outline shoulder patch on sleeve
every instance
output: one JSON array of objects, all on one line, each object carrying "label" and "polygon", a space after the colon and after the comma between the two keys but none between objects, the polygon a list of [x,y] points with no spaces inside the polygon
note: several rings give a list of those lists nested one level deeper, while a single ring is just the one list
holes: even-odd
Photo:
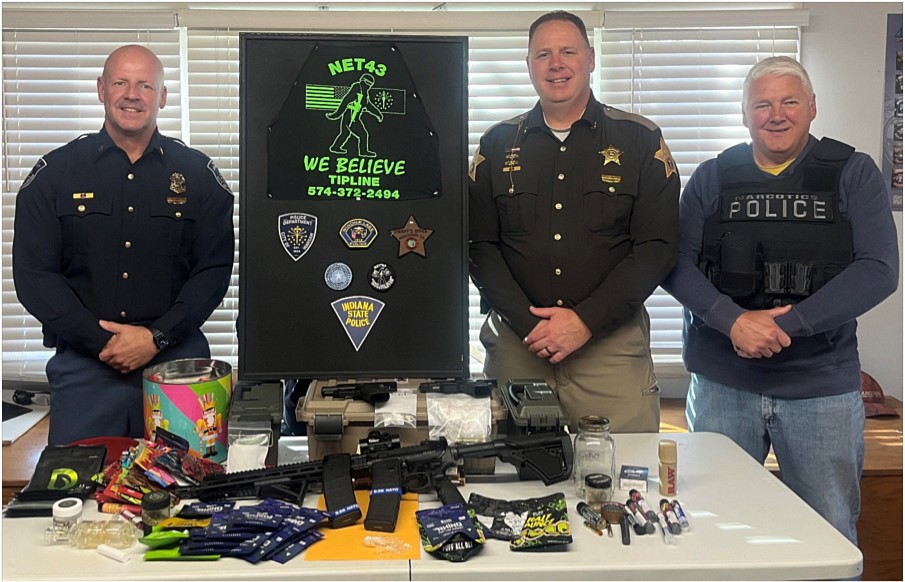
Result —
[{"label": "shoulder patch on sleeve", "polygon": [[20,187],[20,191],[21,191],[28,187],[34,180],[40,171],[44,169],[48,165],[44,157],[41,157],[38,161],[27,176]]},{"label": "shoulder patch on sleeve", "polygon": [[469,170],[469,176],[472,182],[475,182],[476,178],[476,172],[477,168],[486,158],[480,153],[480,145],[474,154]]},{"label": "shoulder patch on sleeve", "polygon": [[213,161],[214,160],[209,160],[207,166],[221,187],[232,196],[233,194],[228,184],[221,174],[216,166]]},{"label": "shoulder patch on sleeve", "polygon": [[664,139],[661,134],[660,138],[659,147],[653,158],[660,161],[664,164],[666,179],[668,179],[672,175],[678,173],[676,164],[668,147]]},{"label": "shoulder patch on sleeve", "polygon": [[648,119],[638,114],[627,112],[607,106],[604,109],[605,115],[611,119],[619,121],[630,121],[639,124],[652,131],[659,129],[655,123]]}]

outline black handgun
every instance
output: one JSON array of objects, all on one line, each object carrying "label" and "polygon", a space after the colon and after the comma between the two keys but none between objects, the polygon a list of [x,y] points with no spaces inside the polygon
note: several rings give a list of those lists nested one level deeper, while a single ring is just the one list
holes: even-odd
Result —
[{"label": "black handgun", "polygon": [[390,393],[397,391],[397,382],[393,381],[387,381],[385,382],[374,382],[343,384],[330,387],[325,386],[321,388],[321,395],[325,397],[330,397],[340,399],[358,399],[373,404],[385,402],[389,400]]},{"label": "black handgun", "polygon": [[424,382],[419,385],[419,391],[423,393],[436,393],[453,394],[462,393],[477,398],[489,397],[497,384],[496,379],[480,379],[476,380],[454,380],[430,382]]}]

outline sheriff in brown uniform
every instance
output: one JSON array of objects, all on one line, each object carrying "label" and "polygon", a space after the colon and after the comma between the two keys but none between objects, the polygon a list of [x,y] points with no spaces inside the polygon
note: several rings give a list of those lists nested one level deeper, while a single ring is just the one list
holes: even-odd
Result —
[{"label": "sheriff in brown uniform", "polygon": [[605,106],[594,98],[587,83],[595,61],[582,20],[561,10],[538,18],[529,31],[529,73],[540,100],[532,110],[491,128],[482,138],[470,171],[470,273],[482,296],[482,305],[489,314],[479,336],[487,351],[484,374],[504,382],[511,378],[544,378],[554,389],[574,425],[581,416],[596,414],[609,418],[613,432],[658,431],[659,421],[659,394],[650,353],[649,318],[643,304],[676,262],[679,176],[661,132],[650,120]]}]

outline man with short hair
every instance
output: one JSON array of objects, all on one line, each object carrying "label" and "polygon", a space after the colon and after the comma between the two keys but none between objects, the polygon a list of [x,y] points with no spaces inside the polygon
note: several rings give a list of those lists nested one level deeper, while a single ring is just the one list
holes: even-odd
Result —
[{"label": "man with short hair", "polygon": [[571,13],[556,10],[537,19],[529,30],[528,72],[540,100],[532,110],[491,127],[482,138],[470,169],[469,198],[470,273],[489,314],[479,336],[486,349],[485,374],[503,383],[512,378],[543,378],[555,390],[574,427],[585,414],[608,417],[613,432],[656,432],[659,427],[659,392],[650,351],[650,325],[644,302],[674,265],[676,254],[679,178],[674,162],[659,129],[647,119],[603,105],[594,98],[588,80],[596,62],[583,21]]},{"label": "man with short hair", "polygon": [[817,111],[812,83],[802,65],[789,57],[770,57],[751,67],[743,86],[742,114],[753,142],[736,145],[698,167],[680,198],[680,261],[663,286],[685,306],[684,361],[692,376],[685,409],[690,430],[718,432],[729,436],[759,462],[764,462],[772,444],[785,483],[850,540],[857,541],[856,524],[860,509],[859,483],[864,453],[864,411],[860,393],[860,368],[856,336],[856,319],[897,289],[898,277],[898,245],[887,192],[878,168],[868,156],[830,138],[817,139],[808,133]]},{"label": "man with short hair", "polygon": [[106,113],[100,133],[84,135],[40,159],[22,185],[17,198],[13,252],[13,273],[18,299],[43,325],[44,345],[57,349],[45,368],[51,389],[49,443],[55,446],[95,436],[144,436],[144,422],[141,371],[145,366],[179,358],[210,358],[209,344],[200,329],[228,290],[234,254],[233,212],[234,196],[209,157],[157,132],[157,115],[167,102],[163,65],[153,52],[139,45],[126,45],[109,54],[97,83],[98,97]]}]

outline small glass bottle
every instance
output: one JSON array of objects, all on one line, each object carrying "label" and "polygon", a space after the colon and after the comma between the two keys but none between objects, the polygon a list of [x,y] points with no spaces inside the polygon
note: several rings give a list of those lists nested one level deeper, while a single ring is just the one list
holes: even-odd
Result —
[{"label": "small glass bottle", "polygon": [[141,516],[142,522],[145,527],[146,533],[151,528],[170,516],[170,503],[171,499],[168,492],[161,490],[156,490],[148,493],[143,496],[141,502]]},{"label": "small glass bottle", "polygon": [[130,522],[120,518],[110,520],[84,521],[79,522],[72,528],[70,543],[75,546],[82,549],[93,549],[102,544],[119,549],[127,548],[133,545],[137,538],[135,526]]},{"label": "small glass bottle", "polygon": [[77,522],[81,517],[83,509],[83,503],[81,499],[72,497],[61,499],[55,502],[52,507],[52,514],[53,520],[52,524],[45,532],[44,537],[46,541],[51,542],[68,541],[69,537],[69,531],[73,524]]},{"label": "small glass bottle", "polygon": [[102,544],[119,549],[129,548],[137,539],[135,527],[129,521],[118,518],[110,520],[82,520],[72,523],[68,528],[55,530],[52,540],[50,536],[50,528],[45,534],[45,540],[56,542],[68,541],[71,545],[81,549],[93,549]]},{"label": "small glass bottle", "polygon": [[576,494],[579,498],[586,499],[586,489],[585,478],[590,474],[600,474],[608,476],[611,484],[615,476],[615,443],[609,432],[609,419],[598,416],[584,416],[579,421],[579,433],[575,436],[574,447],[574,461],[573,482],[575,486]]}]

